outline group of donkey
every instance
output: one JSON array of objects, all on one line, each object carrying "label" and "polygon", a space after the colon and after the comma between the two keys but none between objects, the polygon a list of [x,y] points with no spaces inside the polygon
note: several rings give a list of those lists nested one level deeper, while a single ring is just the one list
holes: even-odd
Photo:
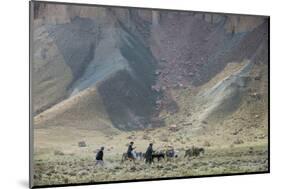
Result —
[{"label": "group of donkey", "polygon": [[[152,154],[152,161],[153,163],[156,158],[158,160],[156,161],[165,160],[163,159],[169,160],[173,158],[177,158],[178,156],[178,154],[172,149],[167,150],[155,151]],[[202,156],[205,152],[204,148],[201,148],[195,147],[194,146],[190,148],[186,150],[185,149],[185,153],[184,158],[188,157],[188,158],[200,156],[202,153]],[[135,161],[136,160],[143,160],[146,158],[146,154],[142,152],[134,152],[134,159],[132,159],[128,158],[128,154],[126,153],[124,153],[122,154],[121,163],[125,162],[123,161],[131,160]]]}]

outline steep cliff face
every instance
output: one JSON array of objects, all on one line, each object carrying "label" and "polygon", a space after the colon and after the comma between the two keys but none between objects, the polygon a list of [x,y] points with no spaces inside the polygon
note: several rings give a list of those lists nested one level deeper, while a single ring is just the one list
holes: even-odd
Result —
[{"label": "steep cliff face", "polygon": [[34,3],[34,25],[33,88],[35,125],[39,127],[61,125],[80,126],[87,125],[87,128],[113,127],[123,130],[139,129],[154,126],[165,125],[158,115],[161,111],[166,110],[172,114],[179,111],[178,105],[171,95],[174,90],[184,89],[194,86],[201,86],[208,82],[223,70],[229,62],[241,62],[246,59],[252,63],[259,62],[267,63],[267,59],[259,60],[267,55],[267,21],[265,17],[260,17],[184,12],[147,10],[131,8],[94,7],[41,3]]},{"label": "steep cliff face", "polygon": [[53,38],[50,37],[48,32],[44,26],[35,30],[34,35],[34,47],[35,51],[33,57],[34,64],[32,65],[33,87],[34,94],[33,99],[35,115],[49,108],[65,98],[67,94],[67,88],[73,80],[73,75],[71,69],[67,64],[62,54],[59,49],[58,45]]},{"label": "steep cliff face", "polygon": [[[112,10],[109,8],[85,8],[85,7],[54,5],[49,4],[42,6],[40,5],[35,12],[35,26],[34,39],[40,47],[35,46],[35,55],[39,54],[34,61],[37,68],[34,70],[35,74],[34,93],[36,106],[34,108],[35,114],[42,113],[36,117],[36,125],[65,125],[65,119],[74,123],[78,120],[76,116],[68,116],[72,114],[85,114],[88,112],[97,112],[95,103],[86,106],[85,102],[86,97],[76,98],[77,95],[82,95],[84,90],[94,88],[96,92],[91,94],[100,98],[94,97],[92,99],[99,99],[103,102],[101,106],[105,109],[106,115],[101,117],[105,118],[105,122],[109,119],[114,126],[120,129],[129,129],[143,128],[149,123],[154,111],[156,94],[151,90],[151,86],[155,81],[154,71],[156,66],[156,61],[150,50],[146,48],[145,37],[140,33],[138,28],[135,24],[135,20],[141,21],[140,16],[134,12],[126,10]],[[52,42],[56,48],[55,53],[51,54],[42,53],[40,48],[50,48],[47,46],[48,41]],[[98,124],[95,117],[85,116],[80,116],[80,124],[89,125],[83,122],[94,122],[93,125]],[[63,106],[59,104],[68,102],[73,104],[71,99],[75,99],[76,103],[80,102],[79,106]],[[46,83],[55,83],[55,85],[46,86]],[[46,59],[45,64],[39,63]],[[150,33],[144,30],[149,28],[142,28],[144,32]],[[81,104],[85,104],[85,107],[81,107]],[[60,72],[60,76],[55,74]],[[38,33],[42,30],[44,33]],[[57,71],[53,73],[53,69]]]},{"label": "steep cliff face", "polygon": [[240,16],[212,14],[181,12],[162,12],[160,18],[160,26],[152,28],[152,50],[159,62],[163,62],[163,67],[160,76],[161,79],[159,85],[166,85],[167,88],[178,85],[188,86],[190,83],[194,85],[201,85],[208,81],[225,67],[228,62],[238,61],[239,62],[245,58],[250,58],[259,46],[262,40],[267,39],[265,35],[267,30],[267,23],[266,19],[262,17]]}]

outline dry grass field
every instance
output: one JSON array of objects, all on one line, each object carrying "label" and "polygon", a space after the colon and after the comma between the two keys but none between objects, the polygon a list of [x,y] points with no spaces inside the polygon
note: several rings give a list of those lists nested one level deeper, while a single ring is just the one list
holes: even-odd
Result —
[{"label": "dry grass field", "polygon": [[[67,145],[57,145],[61,147],[55,150],[50,146],[49,150],[40,150],[35,157],[35,172],[34,177],[36,185],[63,184],[77,183],[102,182],[141,179],[161,178],[170,177],[182,177],[206,175],[240,173],[263,172],[268,171],[268,156],[267,141],[264,139],[257,139],[251,143],[238,141],[234,138],[228,142],[221,145],[217,145],[207,142],[201,138],[189,138],[186,143],[175,141],[176,150],[178,157],[159,161],[155,160],[153,164],[149,165],[142,160],[137,160],[135,164],[129,161],[121,163],[121,153],[126,151],[126,142],[130,141],[131,132],[127,135],[121,134],[122,136],[117,135],[113,138],[97,139],[98,137],[89,135],[85,131],[84,139],[87,143],[87,147],[81,148],[74,142]],[[184,157],[184,151],[188,146],[189,143],[198,146],[204,146],[205,154],[193,158]],[[101,145],[105,146],[105,163],[104,167],[99,166],[95,166],[95,162],[94,158],[96,149]],[[135,138],[137,151],[144,151],[149,141],[137,137]],[[155,149],[164,148],[165,143],[156,140],[154,144]],[[58,144],[54,141],[54,146]],[[147,136],[150,138],[153,134]]]}]

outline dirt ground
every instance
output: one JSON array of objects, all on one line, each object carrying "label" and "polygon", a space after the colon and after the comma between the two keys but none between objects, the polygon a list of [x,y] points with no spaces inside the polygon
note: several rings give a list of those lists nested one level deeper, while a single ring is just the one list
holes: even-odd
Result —
[{"label": "dirt ground", "polygon": [[[197,176],[204,175],[240,173],[263,172],[268,171],[268,153],[267,138],[254,137],[250,140],[241,139],[234,135],[229,134],[229,140],[225,140],[227,136],[221,136],[216,132],[217,137],[204,135],[193,137],[182,138],[180,132],[169,132],[164,128],[155,129],[145,132],[141,131],[137,131],[116,134],[115,136],[100,137],[99,133],[92,132],[87,130],[83,131],[61,129],[62,133],[58,135],[58,130],[54,127],[52,131],[40,131],[40,138],[36,144],[41,147],[45,145],[45,148],[36,148],[34,160],[35,164],[34,171],[34,181],[37,186],[43,185],[97,182],[102,182],[122,180],[147,179],[155,178]],[[129,161],[121,163],[122,153],[127,151],[127,144],[131,141],[135,141],[136,151],[141,152],[145,152],[149,142],[154,142],[154,150],[159,150],[164,149],[171,144],[174,148],[179,157],[168,160],[155,161],[152,165],[145,164],[144,160],[137,160],[135,165]],[[186,158],[184,156],[185,150],[193,145],[205,148],[205,153],[198,157]],[[95,162],[94,158],[97,150],[101,145],[105,147],[104,157],[105,167],[98,166],[94,166]],[[86,143],[86,147],[78,147],[78,143],[82,138]],[[163,140],[163,135],[169,135],[173,139],[169,141]],[[43,132],[50,142],[46,143]],[[154,140],[150,140],[153,136]]]}]

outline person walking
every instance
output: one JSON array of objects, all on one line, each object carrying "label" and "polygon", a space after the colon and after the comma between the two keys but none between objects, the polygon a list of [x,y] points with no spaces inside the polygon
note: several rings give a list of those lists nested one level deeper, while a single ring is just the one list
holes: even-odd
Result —
[{"label": "person walking", "polygon": [[145,162],[151,164],[153,160],[152,159],[153,148],[153,144],[151,143],[150,143],[146,151],[145,156],[145,160],[146,158]]},{"label": "person walking", "polygon": [[134,142],[130,142],[129,147],[128,145],[127,156],[129,160],[133,160],[134,164],[135,162],[135,158],[133,154],[133,150],[136,148],[134,146],[133,148]]},{"label": "person walking", "polygon": [[95,166],[99,165],[99,163],[102,167],[104,164],[103,158],[104,152],[103,154],[104,148],[105,147],[101,147],[97,154],[96,155],[96,161]]}]

